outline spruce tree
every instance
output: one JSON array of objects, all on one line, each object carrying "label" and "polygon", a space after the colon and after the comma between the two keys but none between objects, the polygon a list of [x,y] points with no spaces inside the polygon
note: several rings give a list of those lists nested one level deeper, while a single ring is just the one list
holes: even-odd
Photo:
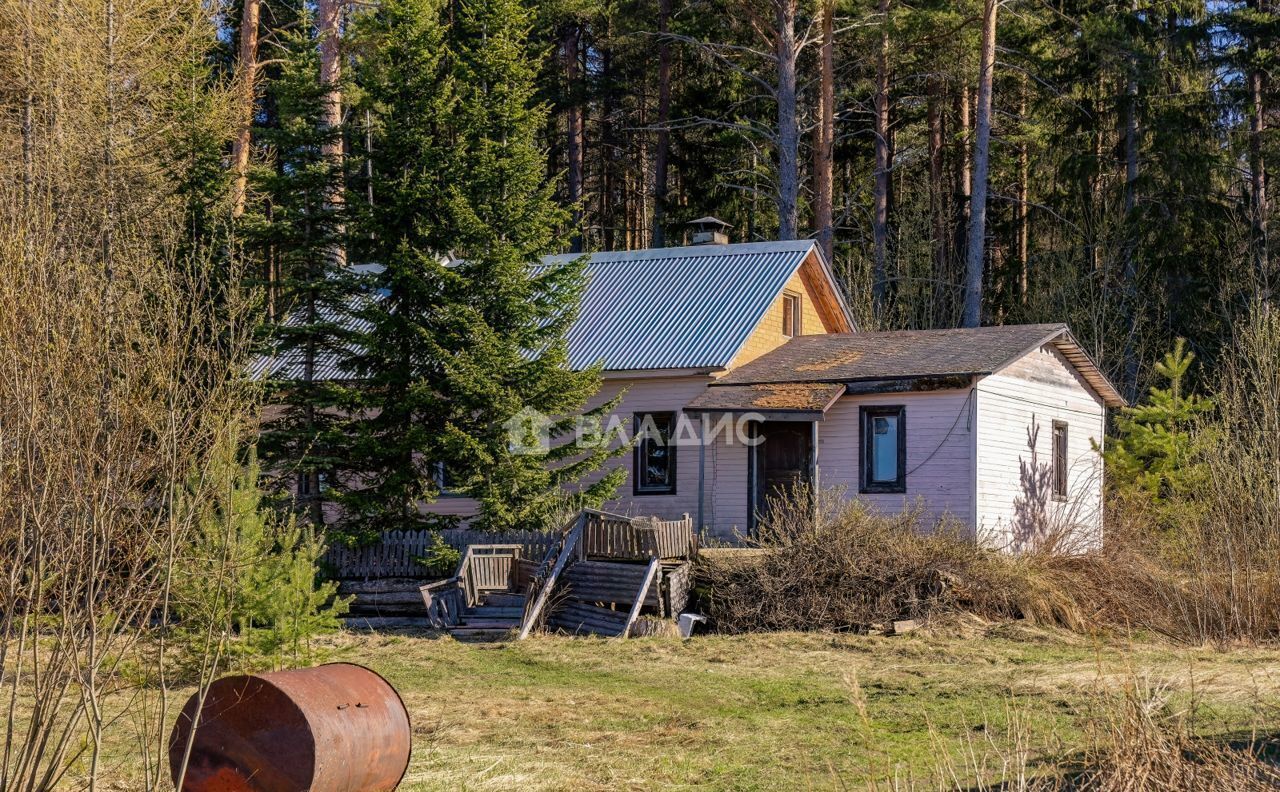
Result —
[{"label": "spruce tree", "polygon": [[342,133],[319,123],[324,97],[318,81],[318,59],[305,16],[299,29],[282,33],[281,72],[274,86],[276,125],[256,131],[270,156],[250,173],[251,203],[240,224],[247,246],[276,272],[271,286],[286,318],[267,329],[269,352],[288,365],[279,380],[270,384],[269,398],[278,404],[264,426],[260,446],[265,462],[283,490],[296,489],[298,507],[316,524],[324,524],[328,488],[344,478],[335,474],[345,467],[342,411],[348,403],[340,372],[325,370],[324,363],[342,356],[350,340],[346,316],[352,300],[353,282],[349,272],[338,267],[330,253],[339,237],[341,207],[326,200],[341,177],[323,153],[325,144]]},{"label": "spruce tree", "polygon": [[1185,348],[1185,339],[1178,338],[1174,347],[1155,367],[1155,373],[1167,383],[1165,387],[1152,386],[1144,403],[1123,409],[1115,419],[1115,436],[1104,454],[1109,478],[1117,490],[1140,493],[1159,508],[1169,505],[1175,507],[1198,489],[1204,466],[1195,459],[1196,426],[1199,420],[1215,408],[1212,401],[1187,391],[1185,379],[1196,356]]},{"label": "spruce tree", "polygon": [[512,449],[507,427],[514,416],[536,413],[551,418],[550,435],[563,442],[600,384],[599,370],[573,371],[564,338],[575,317],[584,284],[581,264],[534,266],[555,244],[554,232],[567,218],[554,202],[537,136],[547,111],[533,100],[537,57],[528,44],[529,10],[516,2],[468,2],[453,7],[446,25],[438,5],[428,0],[388,0],[362,21],[360,35],[367,52],[359,70],[364,102],[376,120],[368,164],[375,195],[359,226],[370,257],[384,266],[376,281],[380,298],[362,314],[369,328],[351,362],[365,388],[353,450],[364,466],[361,490],[345,494],[343,506],[354,527],[363,532],[439,524],[419,507],[448,491],[477,498],[482,512],[476,524],[491,528],[545,525],[562,506],[600,502],[617,488],[619,471],[581,488],[573,485],[611,453],[603,445],[583,450],[561,442],[545,454],[523,455]]},{"label": "spruce tree", "polygon": [[357,114],[371,117],[373,144],[362,167],[374,195],[356,211],[356,255],[382,266],[369,280],[379,296],[360,313],[368,328],[349,364],[361,384],[360,419],[354,425],[350,449],[362,472],[360,486],[345,494],[342,504],[347,529],[367,540],[383,530],[439,526],[439,521],[419,508],[440,495],[436,475],[444,408],[438,387],[440,364],[434,338],[445,268],[438,251],[445,248],[443,212],[449,145],[448,117],[453,99],[451,84],[444,69],[441,6],[436,0],[387,0],[356,21],[356,48],[363,53],[356,70],[361,93]]},{"label": "spruce tree", "polygon": [[[439,341],[444,352],[441,390],[449,396],[444,446],[467,492],[480,502],[479,526],[494,529],[546,525],[567,507],[596,506],[615,492],[625,473],[620,467],[583,486],[580,481],[610,456],[608,437],[585,449],[570,439],[583,417],[596,420],[614,406],[612,402],[582,413],[601,385],[599,368],[572,370],[565,337],[575,318],[585,284],[581,260],[532,268],[530,264],[554,248],[556,231],[567,218],[553,200],[553,185],[547,182],[537,133],[546,125],[547,109],[534,101],[538,62],[528,40],[532,10],[519,0],[464,0],[449,34],[458,99],[454,113],[457,129],[447,207],[452,249],[461,259],[447,271]],[[527,453],[530,445],[509,431],[521,416],[543,416],[548,420],[542,453]]]}]

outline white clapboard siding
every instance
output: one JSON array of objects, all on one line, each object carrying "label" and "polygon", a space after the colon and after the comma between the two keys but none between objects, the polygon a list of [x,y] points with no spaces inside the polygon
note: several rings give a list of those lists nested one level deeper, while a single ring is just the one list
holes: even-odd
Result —
[{"label": "white clapboard siding", "polygon": [[[922,511],[922,521],[930,525],[946,519],[972,526],[973,500],[973,420],[969,388],[929,392],[842,397],[819,426],[819,475],[821,486],[841,486],[850,497],[858,497],[881,513],[893,513],[918,506]],[[905,409],[907,482],[905,494],[860,494],[860,406],[901,405]]]},{"label": "white clapboard siding", "polygon": [[[1102,459],[1093,446],[1101,447],[1105,432],[1105,409],[1102,402],[1058,351],[1049,346],[1035,350],[997,374],[981,379],[977,387],[977,474],[976,481],[978,536],[987,545],[1018,551],[1034,545],[1041,532],[1069,530],[1078,549],[1099,545],[1102,533]],[[1068,424],[1068,498],[1064,503],[1052,499],[1049,475],[1054,420]]]}]

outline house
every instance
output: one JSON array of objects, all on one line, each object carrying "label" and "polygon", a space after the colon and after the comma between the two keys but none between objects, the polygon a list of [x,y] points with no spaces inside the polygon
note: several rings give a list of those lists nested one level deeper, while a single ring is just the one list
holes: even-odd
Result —
[{"label": "house", "polygon": [[[918,508],[929,520],[955,520],[986,545],[1015,549],[1028,546],[1044,531],[1069,528],[1087,543],[1098,543],[1102,529],[1102,464],[1098,451],[1104,439],[1106,409],[1125,402],[1063,324],[897,332],[859,332],[828,262],[811,240],[725,244],[719,234],[707,233],[703,245],[593,254],[586,267],[587,287],[580,313],[567,341],[574,366],[603,365],[603,381],[596,405],[623,394],[612,418],[635,446],[614,461],[628,468],[627,481],[608,511],[673,519],[689,513],[705,534],[725,538],[751,531],[773,497],[798,480],[836,487],[884,512]],[[470,498],[446,496],[424,508],[465,518],[476,509]],[[262,368],[268,375],[281,376],[287,363]]]}]

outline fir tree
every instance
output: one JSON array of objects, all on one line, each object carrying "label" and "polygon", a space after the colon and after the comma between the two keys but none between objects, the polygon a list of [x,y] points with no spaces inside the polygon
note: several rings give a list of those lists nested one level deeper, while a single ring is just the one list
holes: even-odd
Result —
[{"label": "fir tree", "polygon": [[1111,483],[1118,489],[1142,493],[1156,505],[1176,504],[1197,490],[1203,466],[1195,460],[1194,448],[1196,423],[1214,408],[1213,401],[1187,392],[1185,380],[1196,355],[1185,349],[1185,339],[1178,338],[1174,347],[1155,367],[1155,371],[1167,384],[1165,388],[1151,386],[1145,403],[1124,409],[1116,418],[1115,437],[1104,454]]},{"label": "fir tree", "polygon": [[436,474],[445,406],[437,386],[441,366],[434,339],[446,268],[436,251],[445,249],[443,211],[449,147],[447,120],[454,96],[442,61],[443,35],[440,4],[434,0],[388,0],[357,21],[357,47],[365,53],[358,66],[362,107],[373,120],[373,149],[366,153],[365,171],[374,191],[373,200],[358,211],[356,241],[363,255],[382,266],[373,283],[380,297],[361,313],[368,326],[350,366],[362,384],[362,419],[356,423],[350,448],[362,471],[361,486],[345,495],[342,502],[347,530],[367,539],[381,530],[437,525],[436,518],[418,507],[440,495]]},{"label": "fir tree", "polygon": [[280,76],[274,87],[276,125],[256,130],[270,157],[250,172],[251,204],[241,223],[247,245],[274,270],[275,301],[287,318],[268,329],[271,351],[289,366],[285,377],[273,386],[272,397],[280,404],[278,413],[264,425],[260,443],[268,468],[284,488],[296,487],[299,506],[317,526],[325,521],[326,489],[342,479],[344,437],[341,411],[349,402],[334,373],[319,370],[319,363],[342,355],[350,339],[344,316],[351,306],[354,279],[330,255],[340,238],[341,206],[326,200],[341,177],[323,153],[324,145],[342,132],[319,124],[324,94],[318,82],[318,59],[305,16],[299,29],[282,33],[283,52]]},{"label": "fir tree", "polygon": [[[547,109],[534,101],[537,64],[528,39],[532,11],[518,0],[470,0],[461,4],[450,32],[458,99],[456,110],[457,138],[448,205],[449,226],[459,263],[448,271],[440,342],[445,351],[442,390],[449,395],[449,411],[444,442],[468,493],[480,501],[480,526],[493,528],[544,525],[566,506],[597,505],[614,493],[625,472],[619,467],[588,486],[576,485],[609,457],[608,436],[588,449],[569,441],[588,401],[601,385],[599,368],[572,370],[565,337],[576,316],[584,285],[582,262],[574,261],[530,269],[530,264],[553,249],[556,231],[567,219],[553,199],[553,185],[545,181],[538,132],[546,123]],[[528,444],[512,443],[511,424],[546,417],[544,453],[526,453]],[[604,415],[612,403],[584,413],[588,420]]]},{"label": "fir tree", "polygon": [[[562,507],[600,502],[615,490],[623,473],[618,470],[583,488],[574,484],[608,457],[607,441],[584,450],[565,442],[600,383],[599,370],[573,371],[565,339],[584,288],[581,262],[534,266],[555,244],[554,233],[567,219],[553,199],[537,137],[546,120],[546,109],[534,101],[535,55],[528,43],[529,10],[517,2],[481,0],[454,7],[450,26],[441,26],[438,6],[424,0],[391,0],[372,15],[365,26],[376,45],[361,70],[366,99],[378,118],[369,167],[377,190],[365,224],[371,252],[385,267],[378,280],[383,298],[365,315],[371,328],[353,365],[366,385],[367,399],[355,447],[367,470],[364,488],[346,499],[350,514],[367,528],[403,527],[435,520],[418,506],[439,496],[444,485],[480,501],[480,525],[493,528],[543,525]],[[520,454],[507,432],[514,417],[548,416],[552,448],[544,454]]]}]

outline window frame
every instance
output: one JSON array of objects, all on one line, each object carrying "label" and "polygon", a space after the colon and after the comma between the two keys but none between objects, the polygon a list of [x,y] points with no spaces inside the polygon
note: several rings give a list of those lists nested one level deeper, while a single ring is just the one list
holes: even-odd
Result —
[{"label": "window frame", "polygon": [[[678,413],[674,411],[647,411],[633,413],[633,465],[632,472],[633,496],[660,495],[677,495],[677,446],[674,440],[678,426]],[[640,432],[646,417],[653,418],[655,424],[658,416],[666,416],[668,431],[665,447],[667,451],[668,483],[660,486],[642,484],[640,472],[647,468],[647,436],[641,436]]]},{"label": "window frame", "polygon": [[[859,466],[860,470],[859,493],[864,494],[905,494],[907,490],[906,450],[907,444],[906,413],[906,405],[864,405],[859,408],[860,418]],[[873,481],[871,468],[873,461],[872,445],[874,441],[873,418],[890,416],[897,418],[897,478],[892,481]]]},{"label": "window frame", "polygon": [[432,479],[437,488],[437,496],[442,499],[447,498],[457,498],[466,497],[466,495],[455,488],[448,486],[449,483],[446,462],[438,460],[432,464]]},{"label": "window frame", "polygon": [[1056,502],[1066,502],[1069,498],[1069,466],[1068,462],[1069,436],[1069,422],[1058,420],[1053,420],[1051,429],[1050,468],[1050,492],[1052,499]]},{"label": "window frame", "polygon": [[[794,292],[783,291],[782,333],[784,337],[793,338],[803,334],[802,320],[803,314],[802,295]],[[790,309],[790,323],[788,323],[788,309]]]}]

